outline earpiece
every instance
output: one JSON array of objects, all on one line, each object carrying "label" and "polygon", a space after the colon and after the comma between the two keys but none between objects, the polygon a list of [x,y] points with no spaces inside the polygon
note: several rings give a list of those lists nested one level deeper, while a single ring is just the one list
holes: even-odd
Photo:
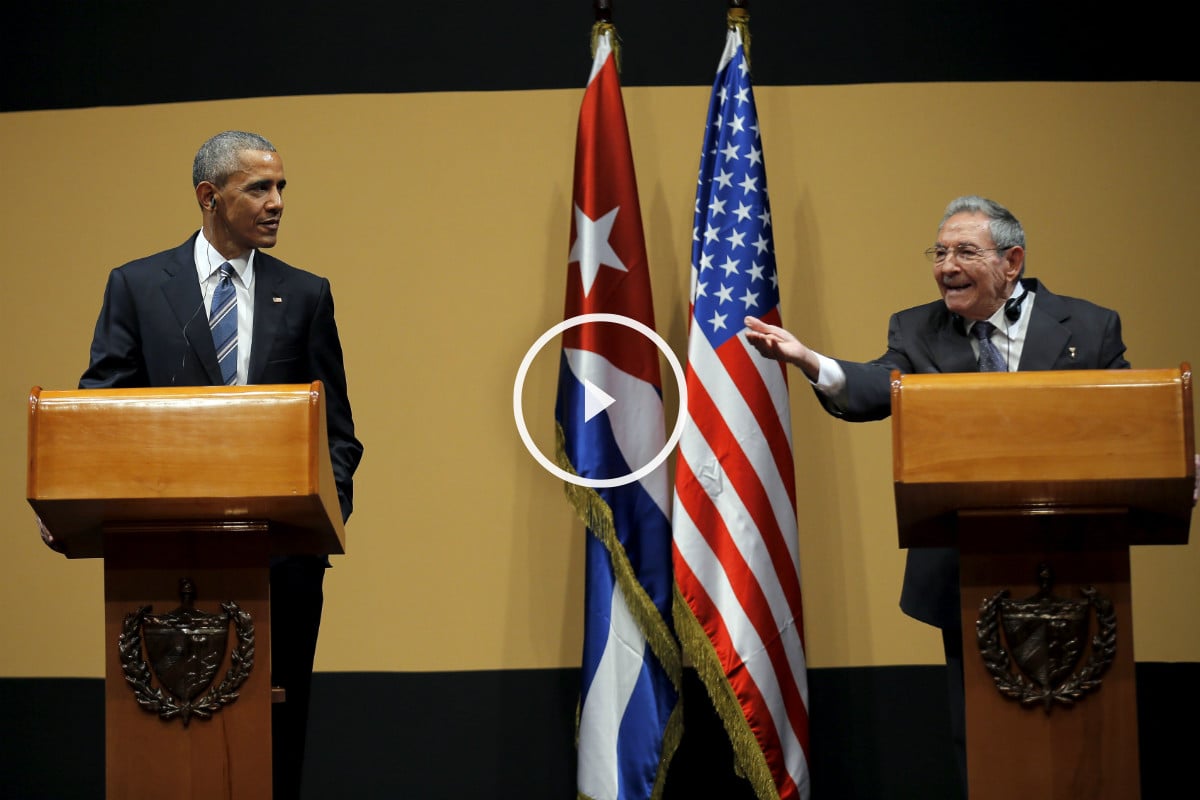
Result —
[{"label": "earpiece", "polygon": [[[210,200],[209,206],[210,210],[215,210],[217,202],[215,194]],[[1019,311],[1018,314],[1019,316]]]},{"label": "earpiece", "polygon": [[1020,296],[1011,298],[1005,302],[1005,316],[1008,321],[1013,322],[1017,321],[1021,315],[1021,305],[1029,292],[1022,292]]}]

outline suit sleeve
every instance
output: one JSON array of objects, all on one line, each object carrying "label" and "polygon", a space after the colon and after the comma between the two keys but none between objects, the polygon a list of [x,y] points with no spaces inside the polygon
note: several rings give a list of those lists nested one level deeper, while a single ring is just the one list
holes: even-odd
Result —
[{"label": "suit sleeve", "polygon": [[855,362],[836,359],[845,374],[846,381],[845,390],[840,406],[817,392],[818,397],[826,411],[834,416],[847,421],[856,422],[876,421],[889,417],[891,412],[891,373],[894,368],[903,372],[912,372],[912,364],[908,355],[898,315],[894,314],[889,321],[888,338],[888,349],[883,355],[869,362]]},{"label": "suit sleeve", "polygon": [[126,388],[147,386],[149,382],[137,327],[136,311],[132,293],[125,276],[118,268],[110,272],[104,294],[101,309],[95,326],[88,365],[79,382],[79,389],[104,388]]},{"label": "suit sleeve", "polygon": [[1127,369],[1131,367],[1130,362],[1123,357],[1126,349],[1122,336],[1122,328],[1119,313],[1110,310],[1106,320],[1101,340],[1100,358],[1102,368],[1113,369]]},{"label": "suit sleeve", "polygon": [[323,277],[309,332],[309,358],[314,378],[322,381],[325,392],[328,437],[332,465],[343,521],[349,519],[353,506],[353,476],[362,456],[363,446],[356,437],[347,386],[342,350],[334,316],[334,304],[328,280]]}]

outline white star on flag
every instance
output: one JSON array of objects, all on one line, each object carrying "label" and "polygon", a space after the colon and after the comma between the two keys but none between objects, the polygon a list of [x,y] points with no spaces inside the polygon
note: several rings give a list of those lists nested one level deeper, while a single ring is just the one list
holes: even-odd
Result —
[{"label": "white star on flag", "polygon": [[589,294],[602,265],[622,271],[628,271],[608,241],[620,206],[614,208],[594,221],[576,204],[575,209],[577,236],[569,254],[568,263],[579,262],[583,289],[585,297]]}]

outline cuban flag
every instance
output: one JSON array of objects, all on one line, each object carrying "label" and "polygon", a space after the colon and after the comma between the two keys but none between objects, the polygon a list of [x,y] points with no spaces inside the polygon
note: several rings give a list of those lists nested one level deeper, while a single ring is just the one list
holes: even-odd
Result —
[{"label": "cuban flag", "polygon": [[[679,705],[680,657],[669,620],[672,594],[669,481],[664,465],[637,481],[612,488],[590,489],[567,482],[566,495],[587,527],[582,685],[578,721],[578,796],[595,800],[635,800],[661,797],[668,766],[682,732]],[[635,175],[610,26],[601,23],[595,37],[595,55],[578,122],[570,249],[566,283],[565,320],[588,312],[623,315],[654,329],[652,296]],[[567,471],[593,479],[617,479],[650,463],[665,444],[659,354],[653,341],[623,325],[602,322],[582,324],[564,331],[556,408],[559,464]]]},{"label": "cuban flag", "polygon": [[745,341],[743,319],[750,314],[780,326],[780,302],[764,156],[750,74],[740,30],[735,24],[729,31],[706,116],[695,211],[687,374],[687,414],[676,465],[676,491],[673,509],[675,581],[687,607],[678,608],[675,621],[686,658],[694,665],[728,731],[740,772],[750,781],[760,799],[804,800],[810,796],[807,680],[800,585],[794,472],[786,366],[762,357]]}]

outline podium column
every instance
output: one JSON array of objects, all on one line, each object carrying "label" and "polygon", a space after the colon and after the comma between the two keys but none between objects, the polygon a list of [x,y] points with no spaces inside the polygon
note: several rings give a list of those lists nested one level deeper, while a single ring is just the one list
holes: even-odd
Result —
[{"label": "podium column", "polygon": [[[269,600],[269,537],[265,526],[248,525],[236,531],[199,527],[190,531],[109,530],[105,534],[104,582],[105,586],[106,730],[106,797],[110,800],[159,800],[165,796],[182,800],[261,800],[272,797],[272,763]],[[243,673],[232,657],[235,649],[252,654],[253,663],[231,702],[221,704],[206,718],[192,714],[186,725],[177,710],[183,703],[178,697],[166,697],[167,719],[159,709],[142,707],[148,700],[164,697],[158,687],[161,676],[139,659],[151,657],[144,641],[130,640],[128,633],[145,639],[137,612],[146,606],[153,615],[167,615],[181,607],[180,582],[186,578],[195,589],[195,609],[207,613],[221,613],[223,604],[233,602],[253,627],[229,623],[227,645],[212,682],[195,700],[230,694],[220,691],[223,680]],[[138,671],[148,669],[147,680],[137,687]]]},{"label": "podium column", "polygon": [[[961,534],[960,578],[969,793],[970,800],[1011,800],[1016,797],[1043,800],[1139,800],[1140,783],[1129,555],[1128,545],[1073,547],[1046,536],[1049,545],[996,550],[996,543],[1029,540],[1041,526],[1037,520],[1018,517],[974,518]],[[998,647],[1002,647],[1008,663],[994,665],[1003,685],[1013,689],[1022,673],[1017,659],[1050,659],[1050,668],[1063,652],[1079,646],[1082,651],[1070,671],[1074,676],[1110,657],[1094,690],[1086,690],[1070,704],[1057,699],[1025,703],[1002,692],[982,650]],[[1061,629],[1056,635],[1048,614],[1033,614],[1026,626],[1031,634],[1027,648],[982,611],[987,603],[995,615],[995,601],[1002,596],[1015,601],[1039,596],[1039,569],[1050,568],[1052,598],[1084,603],[1087,610],[1087,638],[1064,647],[1072,635]],[[1116,641],[1110,654],[1097,647],[1097,637]],[[1094,591],[1104,611],[1089,604],[1083,590]]]}]

